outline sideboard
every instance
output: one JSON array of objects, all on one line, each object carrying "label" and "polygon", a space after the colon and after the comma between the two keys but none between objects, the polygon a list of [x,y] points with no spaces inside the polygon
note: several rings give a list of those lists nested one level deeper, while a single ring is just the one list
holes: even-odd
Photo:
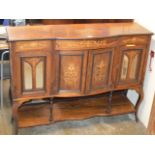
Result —
[{"label": "sideboard", "polygon": [[[53,123],[60,121],[83,119],[98,116],[107,116],[134,113],[138,120],[137,112],[144,95],[143,90],[143,84],[151,38],[152,33],[143,27],[136,23],[108,23],[106,24],[87,24],[53,25],[24,26],[7,28],[11,59],[11,86],[13,117],[16,131],[20,128]],[[135,106],[134,106],[127,97],[127,90],[134,89],[139,95],[138,101]]]}]

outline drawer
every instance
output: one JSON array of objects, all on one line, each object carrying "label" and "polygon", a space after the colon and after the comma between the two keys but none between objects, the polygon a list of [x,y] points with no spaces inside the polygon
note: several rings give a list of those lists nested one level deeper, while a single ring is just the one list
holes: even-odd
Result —
[{"label": "drawer", "polygon": [[126,37],[121,37],[120,40],[120,44],[124,44],[123,45],[125,44],[129,46],[132,46],[133,43],[133,45],[136,44],[147,44],[149,40],[149,36],[124,36]]},{"label": "drawer", "polygon": [[84,49],[82,50],[89,49],[95,49],[104,48],[117,46],[118,40],[117,38],[108,38],[106,39],[97,39],[81,40],[57,40],[56,43],[56,47],[55,45],[56,50],[79,50]]},{"label": "drawer", "polygon": [[26,51],[31,50],[37,50],[50,49],[51,47],[51,41],[21,41],[13,43],[14,50],[18,52]]}]

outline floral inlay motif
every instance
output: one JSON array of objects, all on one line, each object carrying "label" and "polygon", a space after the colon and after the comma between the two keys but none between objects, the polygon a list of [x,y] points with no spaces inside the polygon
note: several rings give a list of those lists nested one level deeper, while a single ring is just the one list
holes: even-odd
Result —
[{"label": "floral inlay motif", "polygon": [[101,61],[97,66],[96,64],[95,71],[95,81],[102,81],[104,78],[104,74],[105,68],[104,70],[105,66],[105,65],[103,61]]},{"label": "floral inlay motif", "polygon": [[75,64],[69,64],[67,67],[67,69],[65,69],[64,76],[64,80],[66,84],[71,85],[76,83],[78,79],[78,73],[76,69]]}]

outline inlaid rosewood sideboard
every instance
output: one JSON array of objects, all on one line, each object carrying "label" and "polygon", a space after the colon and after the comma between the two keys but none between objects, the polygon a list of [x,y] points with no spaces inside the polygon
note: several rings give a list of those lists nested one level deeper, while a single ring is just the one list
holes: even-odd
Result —
[{"label": "inlaid rosewood sideboard", "polygon": [[[95,116],[107,116],[132,113],[137,117],[138,108],[143,98],[143,84],[147,61],[151,37],[152,33],[138,24],[136,23],[117,23],[109,24],[81,24],[59,25],[50,25],[11,27],[7,27],[8,38],[11,54],[11,72],[12,76],[11,81],[11,87],[13,114],[13,119],[17,130],[19,128],[53,123],[58,121],[82,119],[89,118]],[[139,94],[139,98],[135,107],[128,99],[126,95],[128,89],[133,89]]]}]

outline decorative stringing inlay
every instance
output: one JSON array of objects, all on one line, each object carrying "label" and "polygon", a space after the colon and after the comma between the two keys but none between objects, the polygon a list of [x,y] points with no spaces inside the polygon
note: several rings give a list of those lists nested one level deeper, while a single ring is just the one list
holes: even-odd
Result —
[{"label": "decorative stringing inlay", "polygon": [[68,41],[69,40],[57,40],[56,43],[56,50],[74,49],[89,49],[100,48],[104,48],[106,46],[113,46],[111,45],[116,44],[117,40],[115,39],[99,39],[97,40],[74,40],[76,41],[72,40]]},{"label": "decorative stringing inlay", "polygon": [[75,67],[75,64],[69,64],[67,68],[66,70],[65,68],[64,76],[64,80],[67,85],[71,85],[76,83],[78,79],[78,74]]},{"label": "decorative stringing inlay", "polygon": [[49,41],[19,41],[21,42],[16,42],[15,45],[16,49],[15,47],[16,51],[22,51],[34,49],[45,49],[50,48],[51,44],[51,42]]},{"label": "decorative stringing inlay", "polygon": [[132,43],[139,43],[146,44],[148,40],[148,37],[146,36],[137,36],[139,37],[135,36],[130,36],[132,37],[122,37],[121,42],[121,43],[125,44]]}]

